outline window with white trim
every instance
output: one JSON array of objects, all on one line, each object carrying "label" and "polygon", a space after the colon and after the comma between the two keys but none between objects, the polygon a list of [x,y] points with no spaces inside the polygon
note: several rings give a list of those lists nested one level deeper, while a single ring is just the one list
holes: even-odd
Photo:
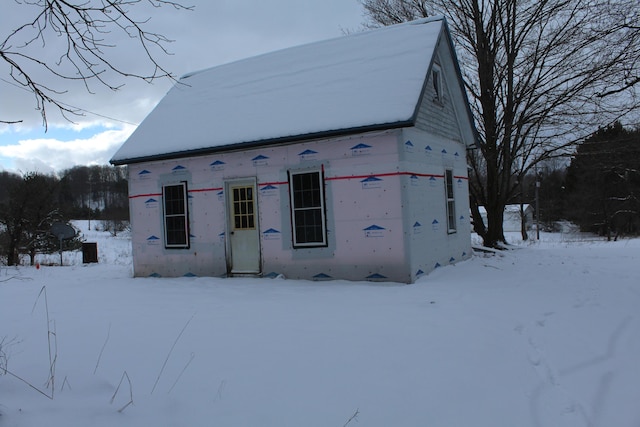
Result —
[{"label": "window with white trim", "polygon": [[187,189],[186,182],[179,183],[181,184],[167,185],[163,186],[163,196],[165,239],[165,248],[189,248],[189,243]]},{"label": "window with white trim", "polygon": [[454,186],[454,182],[453,171],[448,168],[445,172],[445,188],[446,198],[447,228],[449,233],[455,233],[457,228],[456,219],[455,209]]},{"label": "window with white trim", "polygon": [[438,66],[434,65],[432,69],[432,85],[434,92],[434,101],[439,103],[443,103],[442,84],[441,70]]},{"label": "window with white trim", "polygon": [[318,170],[317,171],[289,172],[289,179],[291,214],[292,220],[293,242],[293,247],[319,247],[327,245],[327,237],[325,213],[325,204],[324,183],[322,171]]}]

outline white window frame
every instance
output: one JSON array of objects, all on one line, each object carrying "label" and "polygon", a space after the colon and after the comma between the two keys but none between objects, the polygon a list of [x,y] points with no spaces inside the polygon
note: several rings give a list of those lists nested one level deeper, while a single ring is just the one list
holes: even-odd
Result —
[{"label": "white window frame", "polygon": [[[188,196],[187,182],[179,182],[181,183],[166,184],[162,186],[163,198],[163,216],[164,238],[165,248],[172,249],[185,249],[190,247],[189,228]],[[183,203],[182,212],[176,213],[172,212],[168,213],[167,198],[166,192],[168,187],[178,187],[182,188]],[[184,229],[184,242],[170,242],[169,221],[174,218],[179,218],[183,217]]]},{"label": "white window frame", "polygon": [[[300,170],[294,171],[290,170],[288,173],[289,183],[290,207],[292,230],[292,240],[294,248],[327,247],[327,238],[326,216],[325,205],[324,173],[322,169],[313,169],[311,170]],[[316,174],[319,186],[319,204],[312,206],[296,206],[296,192],[303,191],[295,187],[295,177],[309,174]],[[320,215],[319,219],[321,228],[321,239],[312,241],[307,241],[303,237],[298,235],[299,225],[297,220],[298,214],[306,211],[319,211]]]},{"label": "white window frame", "polygon": [[447,231],[449,234],[457,232],[457,227],[455,203],[454,177],[452,169],[445,169],[445,193],[446,205],[447,227]]}]

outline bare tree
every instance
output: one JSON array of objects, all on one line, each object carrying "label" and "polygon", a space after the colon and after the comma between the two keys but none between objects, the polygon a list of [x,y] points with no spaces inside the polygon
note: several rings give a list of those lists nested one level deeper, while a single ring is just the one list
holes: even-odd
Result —
[{"label": "bare tree", "polygon": [[[53,106],[65,116],[79,112],[58,99],[66,89],[58,89],[50,82],[51,77],[65,81],[81,81],[90,93],[94,82],[116,91],[121,85],[114,82],[113,76],[141,79],[148,82],[163,78],[174,79],[173,75],[158,62],[157,55],[168,54],[167,45],[171,40],[159,33],[148,30],[149,18],[138,12],[145,4],[155,8],[164,6],[182,10],[193,9],[174,1],[158,0],[15,0],[21,7],[33,11],[32,18],[23,23],[19,22],[0,43],[0,59],[9,66],[9,74],[13,81],[34,94],[36,107],[40,112],[45,128],[47,124],[47,106]],[[129,63],[122,63],[118,57],[118,38],[124,38],[128,48],[137,47],[140,57],[148,66],[147,71],[138,71]],[[1,123],[17,123],[21,120],[0,120]]]},{"label": "bare tree", "polygon": [[[478,149],[469,158],[471,168],[470,185],[472,212],[475,230],[482,236],[486,246],[497,246],[505,240],[502,226],[504,207],[518,192],[518,178],[524,176],[538,163],[550,158],[567,154],[570,148],[603,125],[628,116],[638,105],[640,49],[640,11],[635,0],[595,0],[587,2],[576,0],[429,0],[424,10],[446,15],[449,19],[458,50],[467,89],[481,139]],[[387,5],[404,11],[409,0],[388,0]],[[487,224],[483,223],[477,209],[478,205],[484,205],[487,211]],[[360,0],[368,11],[367,4],[381,3],[376,0]],[[372,20],[374,16],[367,11],[366,16]]]},{"label": "bare tree", "polygon": [[431,0],[359,0],[365,11],[365,16],[367,21],[364,26],[373,27],[386,26],[409,21],[422,17],[426,17],[432,14],[428,5]]}]

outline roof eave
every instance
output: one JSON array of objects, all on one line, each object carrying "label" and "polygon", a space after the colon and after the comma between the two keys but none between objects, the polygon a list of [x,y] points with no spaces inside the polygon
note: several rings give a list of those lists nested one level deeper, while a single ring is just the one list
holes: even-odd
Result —
[{"label": "roof eave", "polygon": [[208,147],[190,150],[136,157],[117,159],[111,159],[110,163],[115,166],[141,163],[155,161],[169,160],[227,152],[251,149],[267,146],[292,144],[312,140],[332,138],[346,136],[375,131],[390,130],[413,126],[415,123],[415,117],[411,117],[410,119],[389,123],[369,125],[342,129],[325,131],[267,139],[229,144],[213,147]]}]

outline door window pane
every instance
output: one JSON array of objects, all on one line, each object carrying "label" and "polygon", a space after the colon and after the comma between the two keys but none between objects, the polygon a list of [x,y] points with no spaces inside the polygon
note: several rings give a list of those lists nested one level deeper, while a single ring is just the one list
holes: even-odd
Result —
[{"label": "door window pane", "polygon": [[253,196],[253,186],[247,186],[245,187],[233,187],[232,191],[233,197],[233,219],[234,229],[238,230],[247,229],[255,229],[254,201]]}]

